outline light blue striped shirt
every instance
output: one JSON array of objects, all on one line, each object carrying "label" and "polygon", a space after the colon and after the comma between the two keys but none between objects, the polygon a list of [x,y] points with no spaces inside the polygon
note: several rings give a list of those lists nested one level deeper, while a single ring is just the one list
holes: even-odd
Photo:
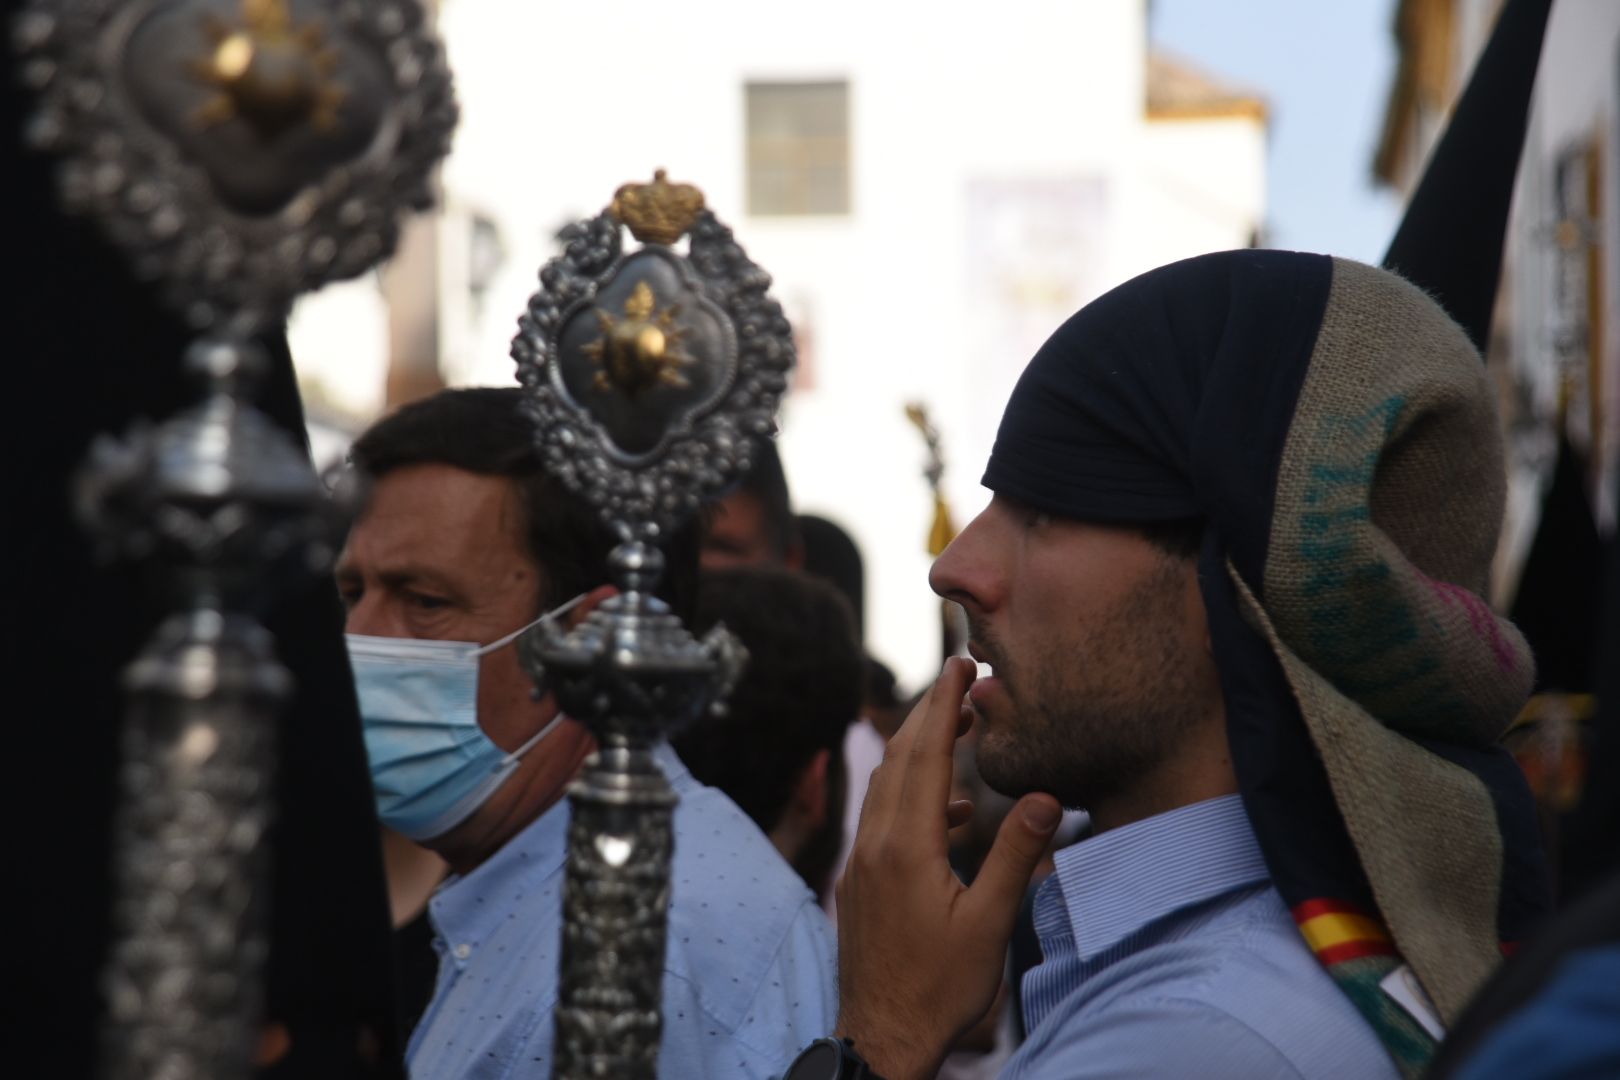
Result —
[{"label": "light blue striped shirt", "polygon": [[[662,1077],[762,1078],[782,1073],[803,1046],[832,1029],[836,1018],[836,966],[830,928],[814,897],[754,824],[724,794],[697,782],[666,743],[657,750],[658,761],[677,793],[671,905],[663,987],[659,1072]],[[413,1080],[495,1080],[551,1077],[569,804],[563,799],[468,875],[447,881],[429,904],[441,965],[434,995],[408,1046],[408,1066]]]},{"label": "light blue striped shirt", "polygon": [[1038,890],[1033,917],[1045,960],[1024,977],[1023,993],[1029,1036],[1002,1073],[1003,1080],[1145,1077],[1257,1080],[1261,1078],[1394,1079],[1397,1071],[1372,1030],[1312,955],[1273,886],[1238,795],[1187,806],[1101,834],[1057,853],[1055,872]]}]

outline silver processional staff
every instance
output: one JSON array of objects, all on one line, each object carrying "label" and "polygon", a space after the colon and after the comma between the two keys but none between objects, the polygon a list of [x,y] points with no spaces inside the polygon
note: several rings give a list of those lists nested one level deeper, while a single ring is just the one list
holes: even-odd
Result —
[{"label": "silver processional staff", "polygon": [[[512,348],[546,468],[599,512],[619,541],[609,560],[619,592],[569,632],[547,621],[528,633],[521,646],[526,668],[555,692],[562,709],[589,725],[599,745],[572,790],[554,1076],[648,1080],[656,1075],[675,795],[651,754],[655,743],[723,695],[744,661],[739,643],[720,626],[698,641],[653,593],[664,567],[659,545],[679,523],[746,475],[757,441],[775,433],[774,413],[795,357],[790,325],[768,292],[770,276],[750,260],[695,187],[672,182],[660,170],[650,183],[624,185],[604,212],[565,231],[565,251],[545,265]],[[625,231],[641,246],[625,251]]]},{"label": "silver processional staff", "polygon": [[104,1076],[134,1080],[233,1080],[251,1075],[261,1035],[267,869],[264,833],[273,817],[274,730],[291,684],[258,617],[290,583],[325,571],[338,522],[303,450],[251,403],[266,358],[257,339],[279,328],[298,293],[365,271],[394,248],[402,214],[429,206],[431,172],[447,150],[457,114],[442,53],[417,0],[36,0],[12,25],[21,79],[38,101],[25,136],[34,147],[57,157],[60,198],[67,209],[94,218],[140,278],[153,282],[198,335],[182,361],[200,386],[199,402],[158,424],[98,439],[81,473],[78,502],[87,528],[106,553],[147,567],[169,614],[124,676],[126,697],[116,818],[113,941],[101,982],[107,1010],[100,1050]]}]

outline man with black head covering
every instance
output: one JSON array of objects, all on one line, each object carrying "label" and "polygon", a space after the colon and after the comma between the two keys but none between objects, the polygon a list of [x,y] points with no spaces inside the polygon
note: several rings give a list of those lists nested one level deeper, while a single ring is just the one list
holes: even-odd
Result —
[{"label": "man with black head covering", "polygon": [[671,737],[671,743],[697,780],[725,792],[755,823],[819,899],[830,893],[844,841],[844,798],[848,783],[843,754],[847,731],[860,710],[864,671],[858,637],[850,608],[836,588],[806,575],[776,569],[753,567],[707,572],[699,584],[693,630],[702,634],[718,623],[737,635],[749,658],[722,711],[708,713]]},{"label": "man with black head covering", "polygon": [[759,440],[754,465],[736,490],[714,504],[714,511],[706,526],[700,555],[705,570],[745,566],[776,566],[791,570],[803,569],[806,551],[792,507],[789,489],[780,457],[773,440]]},{"label": "man with black head covering", "polygon": [[[1011,1077],[1218,1076],[1383,1077],[1420,1072],[1438,1036],[1540,905],[1541,870],[1527,790],[1497,740],[1530,690],[1534,668],[1520,635],[1481,601],[1504,501],[1501,445],[1484,369],[1466,334],[1423,292],[1389,272],[1327,256],[1243,250],[1184,260],[1132,280],[1080,311],[1036,354],[1010,399],[984,479],[995,498],[936,562],[930,583],[969,613],[973,653],[994,672],[975,682],[973,664],[954,659],[896,737],[872,782],[850,866],[840,886],[841,1035],[888,1080],[932,1075],[947,1046],[991,1004],[1016,909],[1064,805],[1089,809],[1097,835],[1062,852],[1034,907],[1044,960],[1024,981],[1030,1037],[1004,1074]],[[980,725],[979,767],[994,787],[1019,798],[971,889],[945,865],[951,745],[967,723]],[[848,1054],[829,1042],[812,1055]]]}]

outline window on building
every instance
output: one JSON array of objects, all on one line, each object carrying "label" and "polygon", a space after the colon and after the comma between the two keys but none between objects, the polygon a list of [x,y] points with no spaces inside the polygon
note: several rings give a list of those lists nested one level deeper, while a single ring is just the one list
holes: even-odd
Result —
[{"label": "window on building", "polygon": [[822,82],[758,82],[746,84],[748,213],[759,216],[848,214],[850,207],[848,84],[843,81]]}]

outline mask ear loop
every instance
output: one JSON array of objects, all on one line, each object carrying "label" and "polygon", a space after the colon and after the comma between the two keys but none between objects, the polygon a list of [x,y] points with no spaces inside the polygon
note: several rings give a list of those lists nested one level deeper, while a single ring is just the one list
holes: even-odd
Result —
[{"label": "mask ear loop", "polygon": [[559,712],[554,718],[516,749],[510,752],[502,759],[499,768],[504,769],[515,764],[537,744],[548,735],[566,718]]},{"label": "mask ear loop", "polygon": [[586,599],[588,593],[582,593],[558,607],[542,614],[531,622],[496,640],[473,651],[473,657],[481,657],[498,650],[513,642],[529,630],[545,621],[567,613]]},{"label": "mask ear loop", "polygon": [[[571,611],[587,598],[588,593],[582,592],[563,604],[541,615],[530,623],[495,641],[474,650],[471,656],[478,658],[498,650],[513,642],[534,627]],[[546,694],[545,682],[546,676],[544,669],[533,656],[529,661],[532,684],[530,692],[531,700],[540,701]]]},{"label": "mask ear loop", "polygon": [[[549,619],[565,614],[580,604],[588,594],[582,593],[572,599],[546,613],[510,634],[477,650],[474,655],[481,656],[499,649],[512,642],[532,628]],[[560,712],[520,746],[506,755],[502,760],[500,768],[508,768],[515,764],[537,744],[554,730],[566,717]],[[538,683],[531,693],[536,701],[543,696]]]}]

